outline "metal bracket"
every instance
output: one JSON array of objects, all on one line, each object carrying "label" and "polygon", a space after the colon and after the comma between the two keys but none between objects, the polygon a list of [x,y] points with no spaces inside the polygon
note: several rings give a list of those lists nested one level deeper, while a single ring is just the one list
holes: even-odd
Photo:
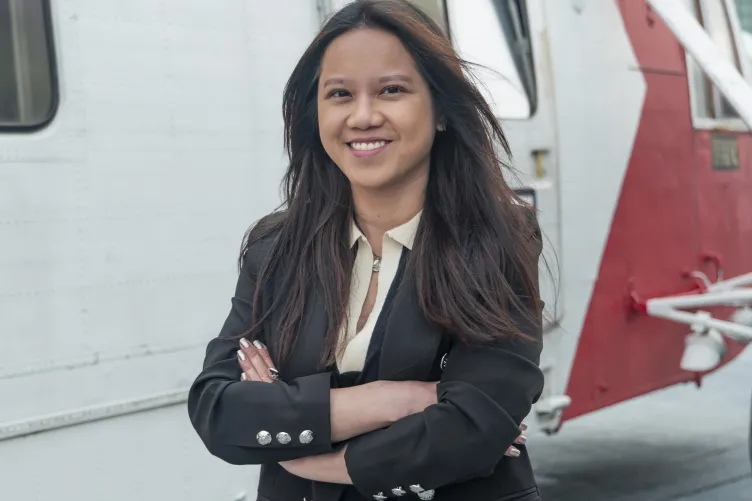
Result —
[{"label": "metal bracket", "polygon": [[[731,279],[709,284],[706,290],[693,295],[679,295],[650,299],[645,302],[645,311],[648,315],[688,325],[695,328],[714,329],[725,336],[745,344],[752,342],[752,326],[744,319],[749,317],[742,314],[748,307],[752,306],[752,272]],[[683,310],[704,308],[716,306],[738,307],[740,314],[734,315],[731,321],[716,319],[704,312],[691,313]],[[710,283],[705,276],[704,281]]]},{"label": "metal bracket", "polygon": [[538,402],[535,407],[535,411],[540,415],[554,415],[566,409],[571,403],[571,397],[564,395],[554,395],[543,399]]},{"label": "metal bracket", "polygon": [[540,400],[535,404],[534,409],[537,420],[537,424],[542,431],[549,435],[556,434],[561,428],[562,413],[571,403],[571,398],[566,395],[551,395]]}]

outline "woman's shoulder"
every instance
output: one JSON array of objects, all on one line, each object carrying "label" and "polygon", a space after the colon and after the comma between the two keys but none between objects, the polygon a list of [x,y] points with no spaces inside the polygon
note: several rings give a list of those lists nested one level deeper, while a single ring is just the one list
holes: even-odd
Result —
[{"label": "woman's shoulder", "polygon": [[240,265],[242,269],[249,265],[251,273],[255,274],[263,262],[269,255],[273,248],[287,215],[287,211],[275,211],[263,217],[254,223],[246,232],[244,236],[241,254]]}]

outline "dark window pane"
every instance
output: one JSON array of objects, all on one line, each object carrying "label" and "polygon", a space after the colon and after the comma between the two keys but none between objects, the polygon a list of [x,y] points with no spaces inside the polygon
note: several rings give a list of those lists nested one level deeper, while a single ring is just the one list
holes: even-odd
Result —
[{"label": "dark window pane", "polygon": [[49,121],[54,111],[55,103],[55,87],[52,60],[47,0],[0,0],[0,128],[21,128],[36,127]]}]

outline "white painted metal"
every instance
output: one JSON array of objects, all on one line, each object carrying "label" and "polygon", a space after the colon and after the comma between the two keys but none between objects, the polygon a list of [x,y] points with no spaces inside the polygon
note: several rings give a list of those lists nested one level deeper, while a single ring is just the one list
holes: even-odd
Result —
[{"label": "white painted metal", "polygon": [[[569,2],[558,0],[527,2],[537,15],[532,18],[536,35],[535,57],[541,95],[549,95],[546,101],[553,119],[548,123],[544,118],[527,130],[521,122],[507,121],[506,126],[518,165],[527,173],[536,172],[531,151],[551,147],[550,153],[544,156],[555,194],[541,209],[540,217],[547,239],[560,242],[556,251],[558,263],[552,259],[551,264],[559,267],[559,288],[565,292],[557,301],[564,314],[558,326],[547,335],[543,357],[551,362],[552,369],[546,373],[546,386],[541,404],[545,411],[553,403],[563,403],[574,359],[625,173],[630,159],[646,91],[646,85],[635,56],[616,1]],[[554,413],[538,423],[541,428],[551,431],[558,429],[559,415]]]},{"label": "white painted metal", "polygon": [[195,351],[199,348],[205,347],[205,340],[192,343],[183,343],[175,345],[160,346],[153,344],[131,347],[125,350],[100,351],[89,353],[81,357],[68,359],[38,360],[33,362],[0,368],[0,380],[12,379],[30,376],[36,374],[49,374],[59,371],[66,371],[110,363],[117,363],[142,358],[173,354],[185,351]]},{"label": "white painted metal", "polygon": [[734,321],[720,320],[713,318],[709,313],[701,311],[691,313],[680,310],[725,306],[741,307],[752,305],[752,272],[735,278],[713,284],[707,292],[695,295],[684,295],[655,298],[646,301],[647,313],[652,316],[692,326],[700,326],[706,329],[714,329],[726,336],[740,342],[747,343],[752,342],[752,326],[743,325]]},{"label": "white painted metal", "polygon": [[206,342],[217,333],[226,315],[237,276],[235,261],[245,228],[277,205],[279,181],[283,172],[281,90],[294,65],[321,22],[314,2],[302,2],[292,10],[286,3],[257,0],[224,0],[220,5],[199,0],[51,0],[62,105],[50,126],[34,134],[0,134],[0,369],[0,499],[109,499],[114,501],[138,499],[229,500],[256,489],[257,467],[233,468],[208,454],[190,424],[183,404],[185,391],[200,368]]},{"label": "white painted metal", "polygon": [[557,395],[555,396],[551,396],[543,399],[538,402],[535,407],[535,412],[538,419],[545,420],[550,420],[554,421],[559,419],[559,414],[571,404],[571,397],[564,395]]},{"label": "white painted metal", "polygon": [[[692,372],[707,372],[717,367],[721,362],[726,351],[725,343],[723,337],[716,329],[710,328],[702,324],[691,324],[692,333],[685,337],[685,345],[679,366],[682,370]],[[702,311],[705,316],[710,315]]]},{"label": "white painted metal", "polygon": [[149,396],[127,401],[68,411],[52,415],[23,420],[13,423],[0,424],[0,441],[64,428],[127,415],[164,408],[187,402],[187,391],[177,390],[158,395]]},{"label": "white painted metal", "polygon": [[749,286],[752,287],[752,273],[747,273],[739,276],[724,280],[712,284],[707,288],[711,291],[721,291],[732,290],[741,287]]}]

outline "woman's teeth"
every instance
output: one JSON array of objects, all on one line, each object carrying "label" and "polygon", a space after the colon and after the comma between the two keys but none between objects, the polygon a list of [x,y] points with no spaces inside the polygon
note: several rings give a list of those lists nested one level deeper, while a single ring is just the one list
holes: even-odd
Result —
[{"label": "woman's teeth", "polygon": [[377,149],[383,147],[388,143],[385,141],[379,141],[377,142],[368,142],[364,143],[356,142],[350,143],[350,145],[353,149],[361,151],[365,151]]}]

